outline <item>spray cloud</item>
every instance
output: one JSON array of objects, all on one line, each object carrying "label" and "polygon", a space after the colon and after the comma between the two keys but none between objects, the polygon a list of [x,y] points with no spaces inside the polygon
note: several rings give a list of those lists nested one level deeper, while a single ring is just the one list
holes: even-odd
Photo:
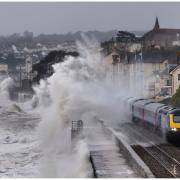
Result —
[{"label": "spray cloud", "polygon": [[[84,44],[77,42],[78,50],[81,56],[74,58],[76,57],[67,56],[64,62],[53,65],[54,70],[54,74],[46,80],[41,80],[39,86],[34,87],[39,104],[38,105],[38,110],[41,114],[42,118],[42,122],[40,124],[40,137],[42,144],[41,144],[44,154],[42,172],[42,176],[49,177],[86,177],[88,170],[87,170],[89,166],[87,162],[88,156],[87,146],[82,142],[78,143],[77,148],[73,149],[71,144],[70,129],[72,120],[78,120],[82,119],[86,125],[86,114],[91,115],[93,120],[95,115],[103,119],[108,123],[112,125],[115,123],[123,121],[121,110],[121,103],[119,102],[117,97],[128,93],[127,89],[123,89],[120,82],[117,86],[114,86],[115,81],[112,81],[111,70],[110,66],[99,52],[97,42],[89,42],[89,40],[84,37]],[[76,161],[76,165],[70,165],[72,161]],[[89,116],[88,119],[92,119]]]}]

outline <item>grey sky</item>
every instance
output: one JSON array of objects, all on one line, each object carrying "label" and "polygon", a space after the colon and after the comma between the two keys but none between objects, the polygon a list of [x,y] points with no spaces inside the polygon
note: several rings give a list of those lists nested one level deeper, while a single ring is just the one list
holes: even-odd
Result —
[{"label": "grey sky", "polygon": [[180,28],[180,2],[169,3],[167,2],[98,2],[31,2],[0,2],[0,35],[5,35],[10,34],[14,32],[19,32],[21,33],[25,30],[33,31],[35,34],[44,33],[61,33],[74,32],[80,30],[84,31],[93,30],[98,30],[105,31],[114,29],[121,30],[147,30],[151,29],[154,24],[155,19],[156,15],[159,17],[160,27]]}]

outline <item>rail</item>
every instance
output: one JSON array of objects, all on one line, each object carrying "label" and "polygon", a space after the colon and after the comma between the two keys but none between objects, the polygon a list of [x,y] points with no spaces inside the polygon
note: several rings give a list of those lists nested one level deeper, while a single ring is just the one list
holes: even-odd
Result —
[{"label": "rail", "polygon": [[148,147],[143,147],[143,146],[140,142],[138,147],[142,149],[140,150],[145,152],[159,163],[170,175],[170,177],[179,178],[180,178],[180,162],[175,159],[175,158],[170,155],[164,150],[158,146],[146,137],[136,131],[130,127],[134,134],[135,133],[139,136],[144,139],[148,142],[150,146]]}]

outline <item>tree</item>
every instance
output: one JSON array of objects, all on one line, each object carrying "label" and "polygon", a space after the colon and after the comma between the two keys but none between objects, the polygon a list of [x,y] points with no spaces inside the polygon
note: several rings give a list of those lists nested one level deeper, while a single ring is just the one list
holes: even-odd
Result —
[{"label": "tree", "polygon": [[175,94],[172,96],[171,102],[173,106],[175,106],[180,107],[180,87],[179,87]]}]

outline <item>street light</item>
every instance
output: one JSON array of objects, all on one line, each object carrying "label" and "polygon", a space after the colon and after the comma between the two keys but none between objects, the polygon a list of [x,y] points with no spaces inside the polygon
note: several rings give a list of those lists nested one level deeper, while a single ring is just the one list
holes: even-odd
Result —
[{"label": "street light", "polygon": [[180,46],[180,41],[179,36],[180,36],[178,32],[176,35],[178,42],[178,46]]}]

